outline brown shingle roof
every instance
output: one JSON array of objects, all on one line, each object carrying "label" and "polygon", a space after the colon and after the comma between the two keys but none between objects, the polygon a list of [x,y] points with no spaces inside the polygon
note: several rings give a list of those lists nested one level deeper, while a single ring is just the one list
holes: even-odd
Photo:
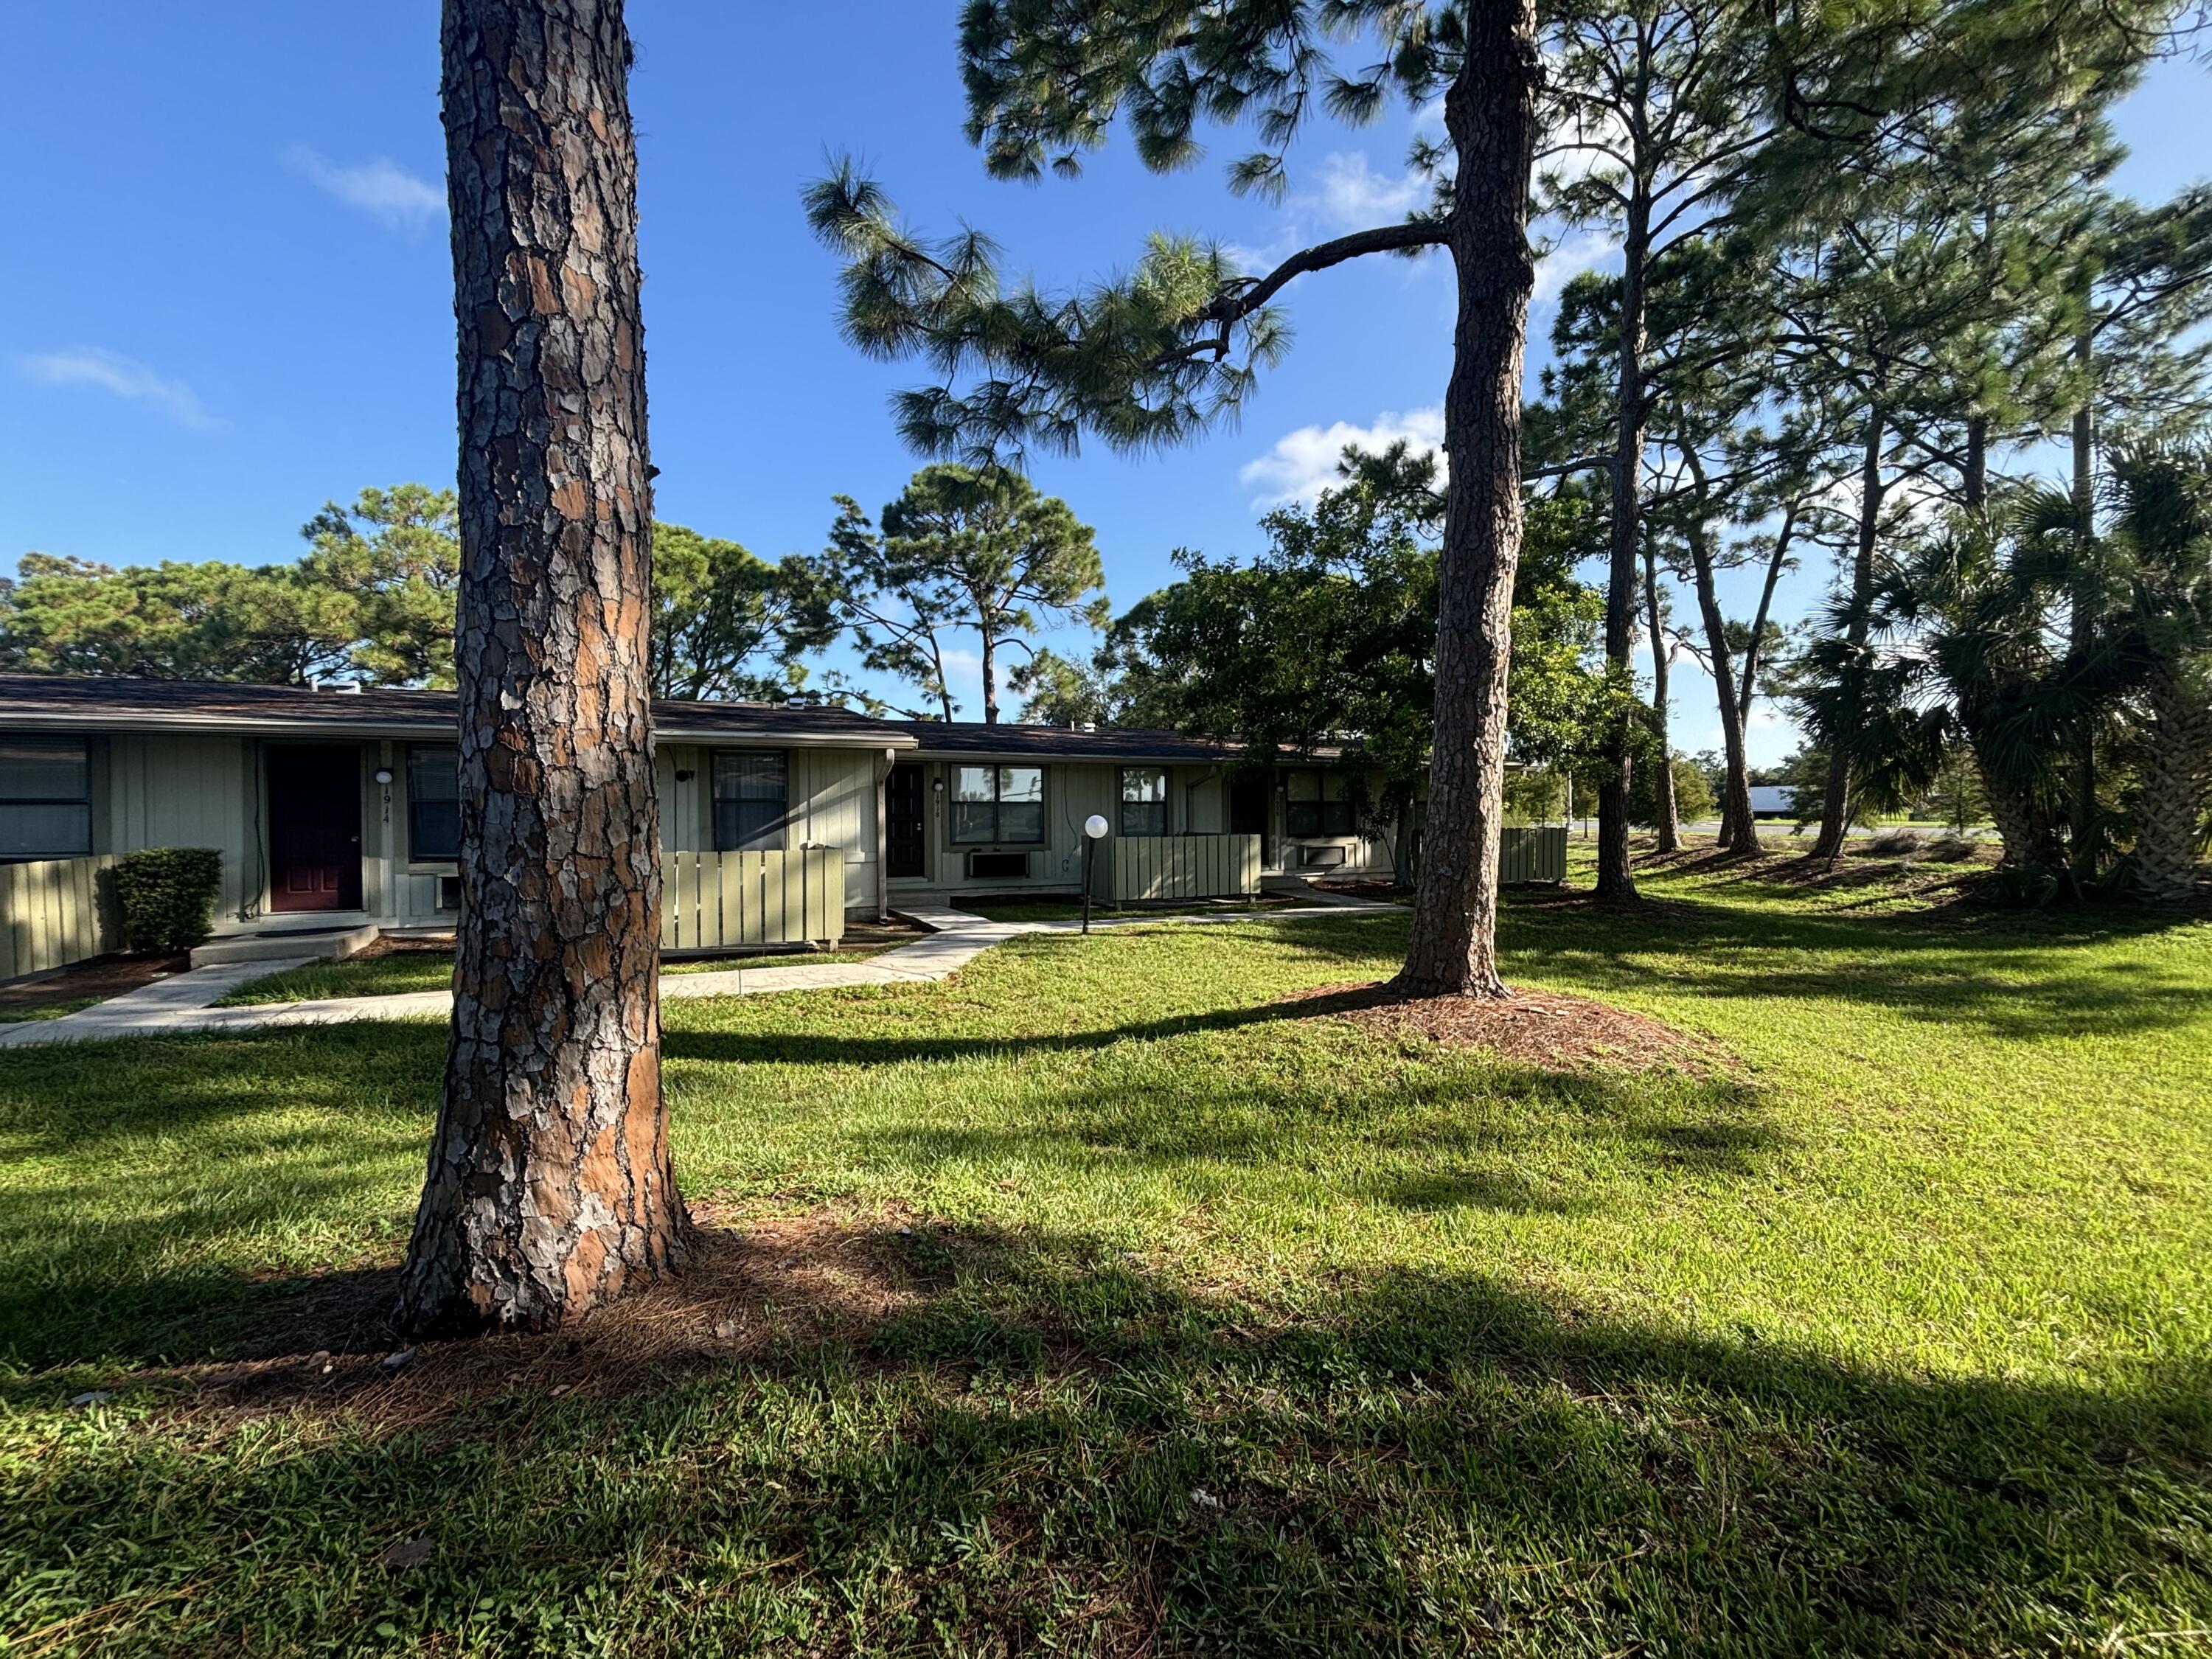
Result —
[{"label": "brown shingle roof", "polygon": [[[356,693],[266,685],[136,678],[0,675],[0,729],[190,729],[264,732],[311,731],[369,736],[447,736],[453,732],[458,717],[456,697],[451,691],[372,689]],[[664,702],[655,703],[655,726],[661,738],[675,740],[749,739],[905,748],[912,746],[902,725],[836,709],[759,703]]]}]

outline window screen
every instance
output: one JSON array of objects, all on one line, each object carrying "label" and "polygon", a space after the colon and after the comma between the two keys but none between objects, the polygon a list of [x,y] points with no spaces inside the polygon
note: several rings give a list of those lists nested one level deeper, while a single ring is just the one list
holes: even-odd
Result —
[{"label": "window screen", "polygon": [[787,809],[787,764],[785,751],[719,750],[713,756],[714,844],[717,850],[782,851]]},{"label": "window screen", "polygon": [[450,862],[457,860],[459,843],[459,804],[458,751],[454,745],[413,745],[409,749],[407,775],[409,859],[416,862]]},{"label": "window screen", "polygon": [[1120,776],[1120,834],[1125,836],[1162,836],[1167,834],[1168,778],[1165,771],[1155,769],[1122,769]]},{"label": "window screen", "polygon": [[92,850],[88,752],[82,740],[52,742],[23,739],[0,739],[0,859],[23,860],[79,856]]}]

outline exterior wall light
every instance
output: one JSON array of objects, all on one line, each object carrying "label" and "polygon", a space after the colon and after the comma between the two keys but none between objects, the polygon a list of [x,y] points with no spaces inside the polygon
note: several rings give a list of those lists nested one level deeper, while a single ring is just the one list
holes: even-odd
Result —
[{"label": "exterior wall light", "polygon": [[391,768],[380,766],[374,774],[374,781],[380,786],[389,786],[394,781],[394,774]]}]

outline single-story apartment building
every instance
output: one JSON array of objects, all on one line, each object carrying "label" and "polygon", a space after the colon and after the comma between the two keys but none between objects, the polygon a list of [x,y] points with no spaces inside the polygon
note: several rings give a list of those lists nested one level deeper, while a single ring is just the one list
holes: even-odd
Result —
[{"label": "single-story apartment building", "polygon": [[[980,892],[1079,893],[1085,819],[1103,814],[1116,841],[1255,837],[1260,868],[1389,876],[1400,859],[1394,836],[1364,833],[1354,815],[1356,754],[1334,750],[1263,776],[1231,745],[1172,732],[884,720],[834,708],[757,703],[664,702],[654,711],[665,854],[809,851],[842,876],[843,914],[859,917]],[[424,927],[451,921],[458,903],[454,696],[435,691],[0,675],[0,862],[65,859],[158,846],[212,846],[223,855],[219,934],[321,924]]]}]

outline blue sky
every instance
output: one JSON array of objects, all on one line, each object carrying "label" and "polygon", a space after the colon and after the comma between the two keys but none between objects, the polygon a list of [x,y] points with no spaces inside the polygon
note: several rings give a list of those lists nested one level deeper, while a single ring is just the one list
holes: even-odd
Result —
[{"label": "blue sky", "polygon": [[[353,6],[77,2],[19,13],[0,71],[0,131],[16,156],[18,240],[0,266],[0,567],[31,548],[118,563],[220,557],[251,563],[296,556],[299,527],[323,501],[375,484],[453,477],[453,333],[437,112],[437,6],[420,0]],[[1155,227],[1209,234],[1261,251],[1398,217],[1409,200],[1401,164],[1413,117],[1397,111],[1369,130],[1319,131],[1294,155],[1291,197],[1278,208],[1230,197],[1218,165],[1240,147],[1223,134],[1198,169],[1165,180],[1144,173],[1121,144],[1097,156],[1083,179],[1032,187],[991,182],[961,137],[952,1],[788,8],[632,0],[651,428],[661,518],[739,540],[766,557],[821,546],[836,491],[879,507],[917,464],[891,433],[884,398],[915,371],[863,361],[836,337],[835,263],[806,234],[798,192],[838,148],[860,153],[915,220],[938,228],[965,216],[1001,240],[1010,269],[1064,283],[1126,265]],[[1439,261],[1368,260],[1300,282],[1289,295],[1297,343],[1235,428],[1175,454],[1126,460],[1099,448],[1037,466],[1038,481],[1095,525],[1117,606],[1169,579],[1174,548],[1250,553],[1260,509],[1316,483],[1347,437],[1437,434],[1450,337],[1449,276]],[[2202,65],[2163,65],[2119,113],[2133,155],[2120,183],[2149,199],[2203,174]],[[1717,744],[1702,680],[1681,665],[1677,744]],[[1770,714],[1754,733],[1754,761],[1778,758],[1792,735]],[[1577,245],[1549,265],[1547,289],[1602,252]],[[1826,573],[1803,572],[1787,597],[1793,614],[1816,598]]]}]

